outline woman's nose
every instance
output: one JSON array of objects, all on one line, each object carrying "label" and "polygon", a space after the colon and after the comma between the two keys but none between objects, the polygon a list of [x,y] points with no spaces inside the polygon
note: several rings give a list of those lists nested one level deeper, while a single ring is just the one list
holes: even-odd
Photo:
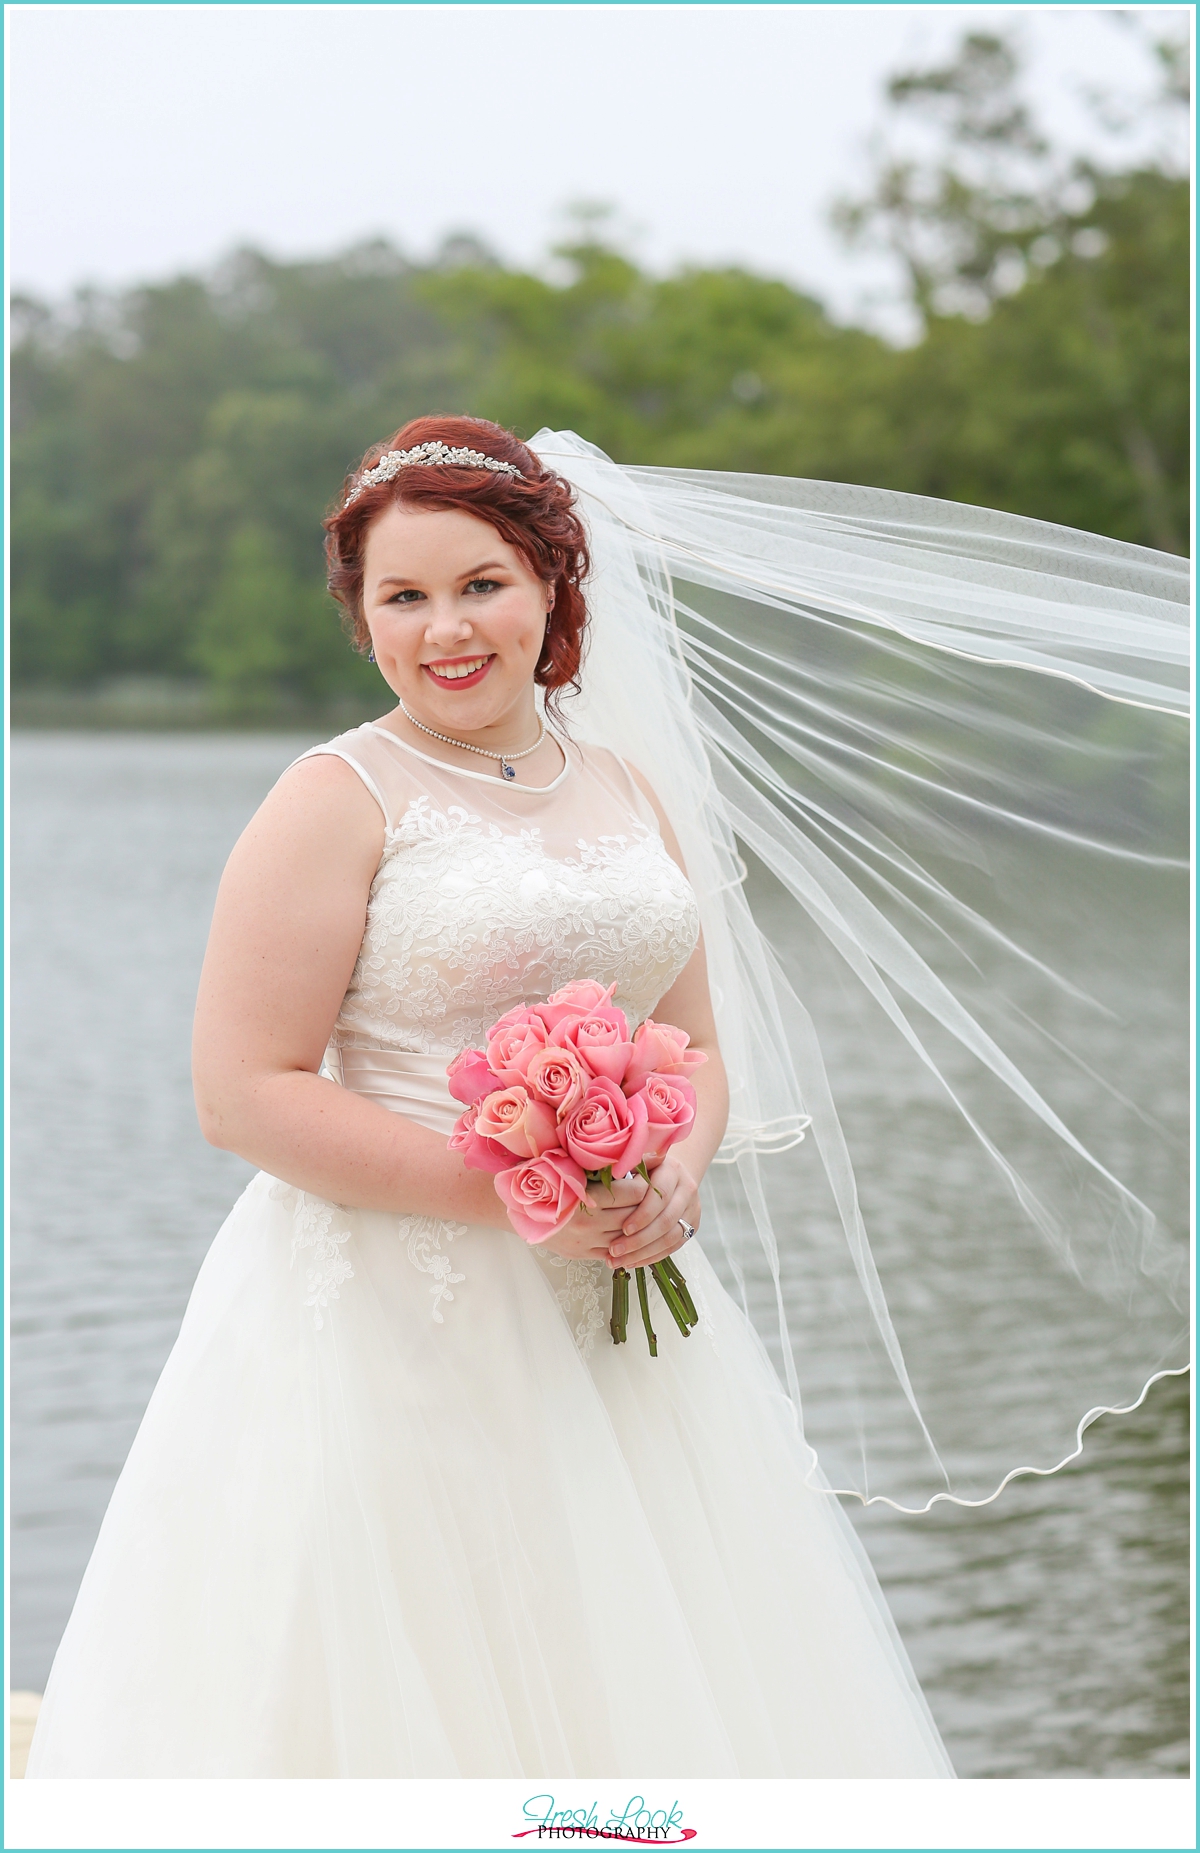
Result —
[{"label": "woman's nose", "polygon": [[426,634],[428,641],[442,648],[449,642],[456,642],[469,638],[472,628],[469,614],[463,610],[456,600],[434,600],[429,611]]}]

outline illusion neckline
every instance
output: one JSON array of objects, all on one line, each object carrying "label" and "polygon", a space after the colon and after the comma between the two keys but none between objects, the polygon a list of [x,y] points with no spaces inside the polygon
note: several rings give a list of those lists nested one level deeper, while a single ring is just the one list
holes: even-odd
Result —
[{"label": "illusion neckline", "polygon": [[537,793],[553,792],[564,781],[570,770],[570,756],[564,743],[551,730],[546,729],[563,754],[564,765],[557,776],[545,786],[531,786],[518,781],[476,771],[447,762],[426,753],[404,741],[391,730],[379,723],[371,722],[366,725],[392,742],[396,747],[445,772],[494,785],[504,790]]}]

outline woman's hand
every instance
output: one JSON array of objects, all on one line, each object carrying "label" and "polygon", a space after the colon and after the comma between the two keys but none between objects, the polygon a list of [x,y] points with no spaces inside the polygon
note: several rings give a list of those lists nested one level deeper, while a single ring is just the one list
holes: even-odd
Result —
[{"label": "woman's hand", "polygon": [[700,1224],[701,1208],[697,1183],[681,1157],[672,1150],[651,1172],[651,1182],[639,1206],[625,1218],[620,1230],[609,1245],[606,1258],[611,1266],[632,1269],[651,1265],[682,1247],[686,1239],[680,1222],[686,1220],[694,1229]]},{"label": "woman's hand", "polygon": [[618,1237],[631,1207],[641,1203],[649,1188],[642,1177],[634,1175],[626,1179],[614,1179],[611,1189],[599,1184],[589,1184],[587,1196],[572,1219],[560,1233],[538,1246],[572,1259],[607,1260],[610,1244]]}]

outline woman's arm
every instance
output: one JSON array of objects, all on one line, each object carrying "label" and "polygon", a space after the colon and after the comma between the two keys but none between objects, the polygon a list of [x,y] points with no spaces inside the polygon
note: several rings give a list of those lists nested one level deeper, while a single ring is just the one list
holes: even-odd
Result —
[{"label": "woman's arm", "polygon": [[[625,1219],[622,1235],[608,1246],[609,1265],[630,1268],[647,1265],[678,1249],[684,1241],[680,1218],[697,1228],[701,1219],[699,1185],[723,1137],[728,1117],[728,1090],[726,1074],[718,1046],[702,939],[676,982],[654,1008],[657,1019],[687,1030],[692,1046],[705,1052],[708,1061],[688,1075],[696,1093],[696,1117],[690,1136],[671,1148],[652,1174],[653,1184],[635,1210]],[[684,866],[678,842],[652,788],[632,766],[632,775],[656,811],[665,847],[682,870]]]},{"label": "woman's arm", "polygon": [[193,1047],[193,1075],[199,1119],[205,1138],[301,1188],[343,1205],[491,1224],[504,1217],[489,1174],[468,1170],[440,1136],[317,1075],[362,942],[369,893],[383,846],[383,822],[378,807],[350,766],[325,754],[296,764],[276,785],[235,846],[220,885],[198,994]]}]

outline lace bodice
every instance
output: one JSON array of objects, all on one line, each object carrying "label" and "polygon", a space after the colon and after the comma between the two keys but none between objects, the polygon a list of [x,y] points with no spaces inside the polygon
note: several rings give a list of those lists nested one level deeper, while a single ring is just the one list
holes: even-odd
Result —
[{"label": "lace bodice", "polygon": [[[538,1000],[578,977],[616,985],[615,1000],[635,1025],[649,1015],[685,966],[699,938],[698,908],[691,886],[662,843],[653,807],[618,756],[603,748],[568,746],[563,773],[543,790],[448,766],[404,744],[385,728],[369,723],[312,751],[337,755],[351,765],[380,805],[385,821],[384,847],[370,893],[362,946],[332,1036],[325,1066],[329,1075],[412,1117],[448,1132],[460,1108],[445,1088],[444,1067],[463,1047],[483,1045],[489,1024],[514,1005]],[[352,1226],[346,1211],[278,1182],[271,1188],[294,1213],[293,1260],[303,1262],[306,1299],[318,1328],[355,1273],[347,1252]],[[571,1259],[534,1249],[581,1350],[589,1352],[606,1318],[607,1271],[603,1263]],[[466,1233],[462,1225],[406,1215],[397,1228],[415,1270],[428,1278],[432,1321],[444,1323],[442,1308],[468,1280],[444,1247]]]},{"label": "lace bodice", "polygon": [[450,1058],[465,1046],[482,1045],[486,1028],[511,1006],[543,997],[576,977],[617,984],[616,1001],[635,1024],[649,1015],[686,963],[698,939],[698,914],[692,889],[661,841],[653,808],[618,757],[602,748],[568,746],[565,771],[549,788],[538,790],[441,765],[370,723],[317,750],[335,752],[354,766],[380,803],[386,822],[385,848],[371,889],[363,945],[332,1038],[337,1047],[402,1050]]}]

